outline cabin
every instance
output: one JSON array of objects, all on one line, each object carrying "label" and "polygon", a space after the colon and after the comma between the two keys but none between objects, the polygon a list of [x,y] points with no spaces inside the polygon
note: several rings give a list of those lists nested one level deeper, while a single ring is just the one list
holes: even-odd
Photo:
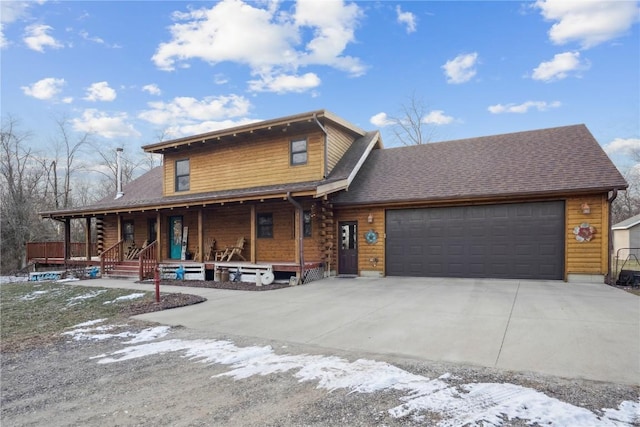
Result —
[{"label": "cabin", "polygon": [[[84,262],[99,259],[103,275],[150,278],[157,269],[174,275],[177,268],[189,278],[215,278],[220,271],[242,272],[255,281],[292,280],[299,284],[329,276],[390,276],[504,278],[602,282],[610,272],[610,204],[627,183],[585,126],[579,125],[385,149],[379,131],[365,131],[325,109],[294,115],[143,146],[145,152],[162,154],[163,163],[94,205],[40,213],[42,217],[63,221],[67,231],[71,220],[82,220],[96,229],[97,242],[86,241]],[[72,247],[66,231],[65,248]],[[72,255],[66,250],[63,258],[68,261]]]}]

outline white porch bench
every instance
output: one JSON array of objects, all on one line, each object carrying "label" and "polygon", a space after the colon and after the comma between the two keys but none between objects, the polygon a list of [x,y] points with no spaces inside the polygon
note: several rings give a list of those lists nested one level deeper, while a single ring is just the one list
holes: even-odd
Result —
[{"label": "white porch bench", "polygon": [[181,265],[184,269],[184,280],[205,280],[205,263],[185,263],[177,264],[171,263],[173,264],[160,264],[158,266],[161,279],[170,280],[174,280],[177,276],[176,272]]},{"label": "white porch bench", "polygon": [[239,272],[241,276],[241,281],[248,282],[253,282],[257,284],[257,277],[260,273],[260,281],[259,285],[265,284],[266,285],[273,283],[275,277],[273,271],[273,266],[270,264],[255,264],[243,262],[235,262],[232,261],[228,262],[214,262],[215,269],[228,269],[231,278],[235,273]]},{"label": "white porch bench", "polygon": [[49,281],[58,280],[62,279],[65,274],[65,271],[43,271],[39,272],[29,272],[29,281]]}]

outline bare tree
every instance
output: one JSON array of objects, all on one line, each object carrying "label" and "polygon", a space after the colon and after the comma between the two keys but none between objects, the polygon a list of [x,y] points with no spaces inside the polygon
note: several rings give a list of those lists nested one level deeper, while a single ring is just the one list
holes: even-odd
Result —
[{"label": "bare tree", "polygon": [[3,118],[0,136],[0,203],[1,269],[4,272],[14,271],[25,266],[26,243],[35,239],[44,239],[53,231],[47,224],[39,219],[37,212],[46,206],[47,202],[43,197],[43,192],[45,171],[41,163],[26,145],[30,134],[18,131],[18,121],[11,117]]},{"label": "bare tree", "polygon": [[628,188],[624,191],[619,192],[616,198],[612,204],[612,223],[614,224],[624,220],[640,213],[640,164],[636,164],[623,171],[623,175],[628,183]]},{"label": "bare tree", "polygon": [[395,140],[403,145],[418,145],[428,143],[432,141],[435,135],[435,127],[427,123],[425,119],[428,113],[428,109],[423,99],[417,96],[415,92],[408,98],[407,102],[401,105],[398,116],[390,116],[389,119],[393,123],[392,130]]},{"label": "bare tree", "polygon": [[[52,173],[49,177],[49,182],[53,189],[53,193],[55,198],[55,208],[67,208],[73,206],[71,189],[72,177],[78,168],[75,162],[77,156],[82,148],[90,142],[90,133],[86,132],[77,136],[73,135],[69,128],[69,122],[67,118],[63,116],[55,120],[58,127],[58,133],[55,138],[54,142],[55,150],[55,158],[50,165],[50,169]],[[58,171],[62,171],[62,188],[60,192],[59,188],[59,175]]]}]

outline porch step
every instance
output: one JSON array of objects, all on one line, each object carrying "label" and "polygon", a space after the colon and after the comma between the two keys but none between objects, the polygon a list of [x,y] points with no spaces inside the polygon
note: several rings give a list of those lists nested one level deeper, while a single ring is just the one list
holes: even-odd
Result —
[{"label": "porch step", "polygon": [[139,266],[138,261],[124,261],[117,265],[111,270],[105,274],[103,274],[104,277],[122,279],[139,279]]}]

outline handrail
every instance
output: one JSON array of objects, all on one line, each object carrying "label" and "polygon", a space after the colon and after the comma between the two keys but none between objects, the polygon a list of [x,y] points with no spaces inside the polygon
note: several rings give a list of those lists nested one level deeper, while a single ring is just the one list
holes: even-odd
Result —
[{"label": "handrail", "polygon": [[124,240],[120,240],[112,246],[108,248],[102,253],[100,257],[101,273],[104,276],[109,271],[113,269],[116,265],[122,261],[123,257],[123,246]]},{"label": "handrail", "polygon": [[157,256],[157,243],[158,242],[154,241],[141,250],[138,255],[139,269],[139,280],[143,280],[149,278],[153,278],[158,263]]},{"label": "handrail", "polygon": [[[32,259],[43,259],[46,264],[49,258],[56,258],[60,259],[65,257],[65,243],[62,241],[45,241],[41,242],[26,242],[26,256],[28,261]],[[71,257],[83,257],[86,252],[86,243],[82,242],[70,242],[69,244]],[[91,249],[93,255],[97,253],[97,243],[91,243]]]}]

